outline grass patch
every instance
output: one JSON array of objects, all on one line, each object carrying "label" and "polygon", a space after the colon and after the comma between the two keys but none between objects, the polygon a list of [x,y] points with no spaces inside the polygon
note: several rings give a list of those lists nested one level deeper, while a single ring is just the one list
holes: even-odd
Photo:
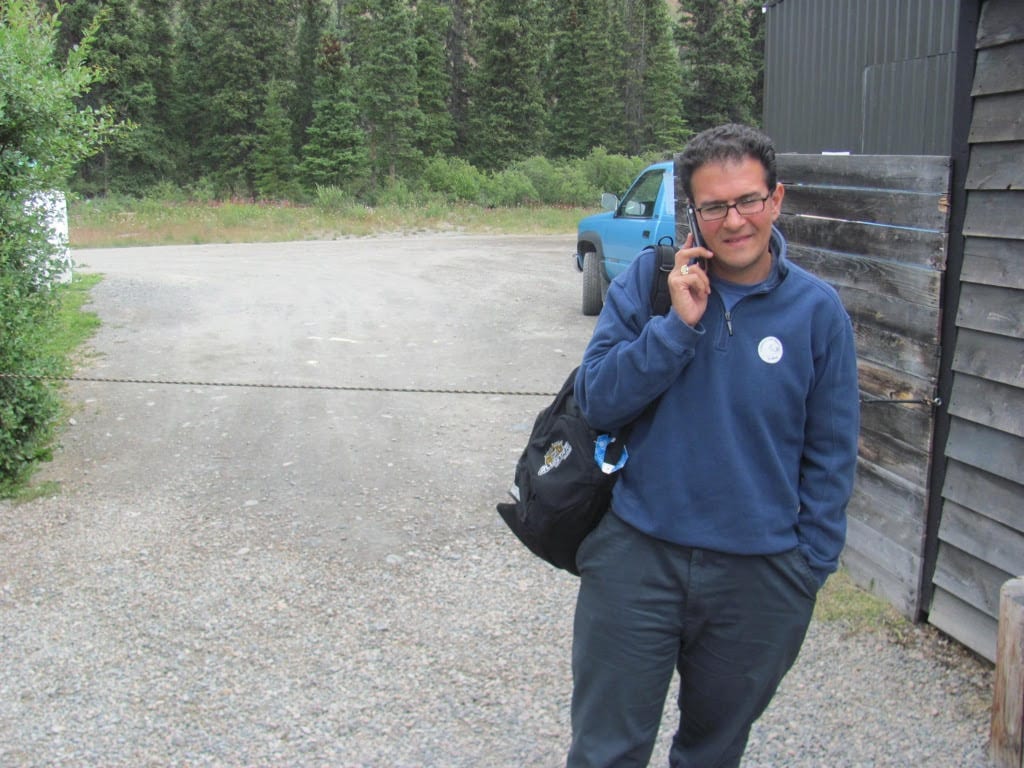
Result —
[{"label": "grass patch", "polygon": [[431,202],[411,205],[388,204],[372,207],[358,204],[331,206],[229,202],[225,203],[202,203],[142,200],[114,199],[75,201],[69,207],[70,245],[75,248],[254,242],[281,242],[303,240],[325,240],[396,233],[435,232],[459,232],[475,234],[552,234],[573,237],[578,219],[596,210],[579,207],[532,206],[496,208],[467,204]]},{"label": "grass patch", "polygon": [[59,483],[55,481],[45,481],[35,485],[25,485],[18,488],[8,497],[14,504],[23,504],[41,498],[46,498],[59,495],[61,491],[61,487]]},{"label": "grass patch", "polygon": [[98,314],[82,309],[91,299],[91,289],[103,280],[101,275],[90,274],[88,275],[75,275],[70,283],[61,285],[56,288],[58,296],[58,310],[45,337],[44,346],[47,353],[55,358],[66,360],[68,370],[78,359],[77,355],[81,353],[80,347],[94,335],[101,325]]},{"label": "grass patch", "polygon": [[883,599],[856,585],[845,569],[840,569],[837,573],[833,574],[819,593],[814,614],[815,620],[823,622],[840,622],[847,625],[851,633],[874,632],[882,632],[899,639],[904,636],[912,624],[891,605]]}]

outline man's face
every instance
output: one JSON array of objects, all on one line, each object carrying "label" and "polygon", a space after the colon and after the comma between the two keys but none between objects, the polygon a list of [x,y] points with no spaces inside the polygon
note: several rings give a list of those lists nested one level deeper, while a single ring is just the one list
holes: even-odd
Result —
[{"label": "man's face", "polygon": [[690,177],[694,206],[699,209],[712,204],[731,204],[767,197],[763,211],[743,216],[736,208],[729,208],[725,217],[715,221],[705,221],[698,212],[698,223],[708,248],[715,256],[709,263],[715,274],[726,280],[742,284],[755,284],[767,278],[771,269],[769,246],[772,224],[779,216],[784,190],[780,183],[769,196],[765,169],[759,160],[748,156],[739,161],[709,162],[697,168]]}]

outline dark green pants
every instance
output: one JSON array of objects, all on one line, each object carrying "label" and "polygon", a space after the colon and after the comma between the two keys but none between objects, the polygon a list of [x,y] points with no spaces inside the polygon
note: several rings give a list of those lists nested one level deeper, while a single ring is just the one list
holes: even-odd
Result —
[{"label": "dark green pants", "polygon": [[647,766],[657,736],[666,696],[675,669],[680,673],[680,724],[669,755],[671,768],[724,768],[739,765],[753,722],[762,714],[799,652],[814,606],[818,583],[798,550],[767,556],[742,556],[678,546],[646,536],[609,513],[583,544],[576,559],[582,573],[574,624],[572,721],[573,737],[567,768],[623,768]]}]

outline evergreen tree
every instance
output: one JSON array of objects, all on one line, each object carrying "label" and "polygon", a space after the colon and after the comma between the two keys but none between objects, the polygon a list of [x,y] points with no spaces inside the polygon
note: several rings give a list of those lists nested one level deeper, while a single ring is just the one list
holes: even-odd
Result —
[{"label": "evergreen tree", "polygon": [[314,117],[315,82],[317,75],[317,60],[321,38],[325,31],[329,9],[323,0],[300,0],[301,7],[298,31],[295,46],[295,83],[289,103],[289,111],[294,127],[293,135],[294,146],[297,152],[305,142],[305,134]]},{"label": "evergreen tree", "polygon": [[96,15],[101,15],[102,25],[91,53],[92,60],[104,74],[104,81],[94,86],[80,102],[93,108],[109,107],[120,120],[134,124],[137,128],[116,145],[108,147],[81,166],[75,186],[87,194],[104,194],[115,192],[138,194],[164,178],[172,166],[173,160],[167,133],[166,97],[170,78],[170,58],[164,55],[170,40],[170,0],[77,0],[62,10],[62,45],[68,51],[78,44],[85,27]]},{"label": "evergreen tree", "polygon": [[421,0],[416,5],[416,26],[418,105],[423,117],[422,125],[416,145],[425,156],[446,153],[453,147],[455,138],[454,122],[448,106],[452,89],[451,77],[447,68],[447,55],[445,44],[452,21],[452,11],[447,5],[437,0]]},{"label": "evergreen tree", "polygon": [[203,23],[202,12],[205,0],[179,0],[178,23],[174,31],[172,85],[168,107],[169,117],[168,133],[176,160],[172,177],[179,185],[186,186],[197,182],[210,173],[211,169],[201,145],[200,133],[197,129],[205,115],[204,98],[196,85],[202,77],[203,64],[201,58],[202,43],[200,32]]},{"label": "evergreen tree", "polygon": [[543,130],[546,112],[541,76],[541,64],[546,58],[546,5],[539,0],[522,0],[518,3],[509,3],[504,0],[480,0],[480,22],[473,59],[478,63],[472,81],[468,121],[470,132],[468,139],[468,158],[480,168],[493,169],[501,168],[513,161],[540,153],[544,144]]},{"label": "evergreen tree", "polygon": [[758,124],[759,106],[755,101],[755,89],[763,65],[756,55],[749,12],[754,4],[749,0],[680,0],[682,12],[678,32],[684,75],[684,103],[687,122],[696,131],[727,122]]},{"label": "evergreen tree", "polygon": [[286,110],[285,105],[293,88],[291,83],[285,84],[273,78],[266,88],[266,98],[263,113],[256,125],[257,133],[252,159],[253,177],[257,196],[266,199],[295,199],[299,192],[295,179],[297,163],[292,147],[292,121]]},{"label": "evergreen tree", "polygon": [[369,174],[369,160],[364,133],[359,124],[358,109],[352,83],[352,74],[340,39],[333,35],[326,35],[321,42],[321,53],[318,59],[318,75],[315,88],[314,119],[307,131],[307,142],[304,147],[300,171],[304,183],[311,191],[317,186],[334,186],[355,194],[359,193]]},{"label": "evergreen tree", "polygon": [[656,153],[681,150],[690,134],[683,116],[683,93],[682,72],[674,39],[672,25],[664,0],[645,0],[646,32],[645,63],[642,82],[643,106],[642,118],[639,123],[641,130],[635,138],[641,152]]},{"label": "evergreen tree", "polygon": [[622,90],[625,107],[626,151],[630,154],[669,149],[685,139],[686,131],[683,118],[679,82],[682,74],[672,38],[672,23],[665,0],[627,0],[622,7],[625,38],[626,63],[623,69]]},{"label": "evergreen tree", "polygon": [[423,158],[416,146],[422,131],[423,115],[417,104],[417,56],[413,14],[404,0],[349,0],[344,7],[345,30],[351,41],[351,61],[354,73],[361,120],[366,133],[371,172],[371,185],[375,188],[383,177],[394,180],[417,175]]},{"label": "evergreen tree", "polygon": [[549,109],[548,122],[548,150],[553,157],[579,157],[600,146],[611,152],[623,152],[625,139],[622,117],[625,108],[617,86],[621,51],[613,43],[613,17],[609,0],[568,0],[554,5],[552,17],[553,41],[547,88]]},{"label": "evergreen tree", "polygon": [[267,85],[279,73],[291,71],[289,43],[292,39],[296,17],[291,0],[209,0],[209,4],[198,8],[202,22],[198,57],[200,62],[194,86],[202,98],[198,124],[200,155],[219,189],[233,195],[242,194],[252,198],[256,196],[255,174],[252,157],[258,134],[257,123],[264,111]]},{"label": "evergreen tree", "polygon": [[448,0],[452,11],[452,22],[448,31],[446,46],[450,79],[449,109],[454,123],[455,139],[453,154],[462,157],[466,156],[468,149],[468,126],[470,79],[471,73],[469,52],[471,45],[472,22],[475,0]]}]

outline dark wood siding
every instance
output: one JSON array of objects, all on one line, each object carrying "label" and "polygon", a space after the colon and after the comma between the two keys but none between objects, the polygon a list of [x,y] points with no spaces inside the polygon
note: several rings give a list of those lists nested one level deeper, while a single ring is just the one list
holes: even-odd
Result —
[{"label": "dark wood siding", "polygon": [[[935,396],[938,371],[941,285],[946,256],[950,165],[948,157],[883,155],[821,156],[783,154],[778,157],[780,180],[787,186],[780,226],[789,238],[792,259],[827,280],[838,290],[855,326],[861,387],[863,400],[930,400]],[[922,602],[923,551],[927,522],[927,493],[934,420],[931,405],[866,401],[862,406],[858,475],[848,513],[849,531],[842,562],[857,582],[883,595],[908,617],[916,617]]]},{"label": "dark wood siding", "polygon": [[982,7],[978,32],[971,130],[960,303],[956,310],[957,333],[953,363],[953,387],[949,407],[951,425],[945,452],[946,467],[938,555],[929,621],[991,660],[995,658],[999,589],[1004,580],[1024,574],[1024,5],[1017,0],[988,0]]}]

